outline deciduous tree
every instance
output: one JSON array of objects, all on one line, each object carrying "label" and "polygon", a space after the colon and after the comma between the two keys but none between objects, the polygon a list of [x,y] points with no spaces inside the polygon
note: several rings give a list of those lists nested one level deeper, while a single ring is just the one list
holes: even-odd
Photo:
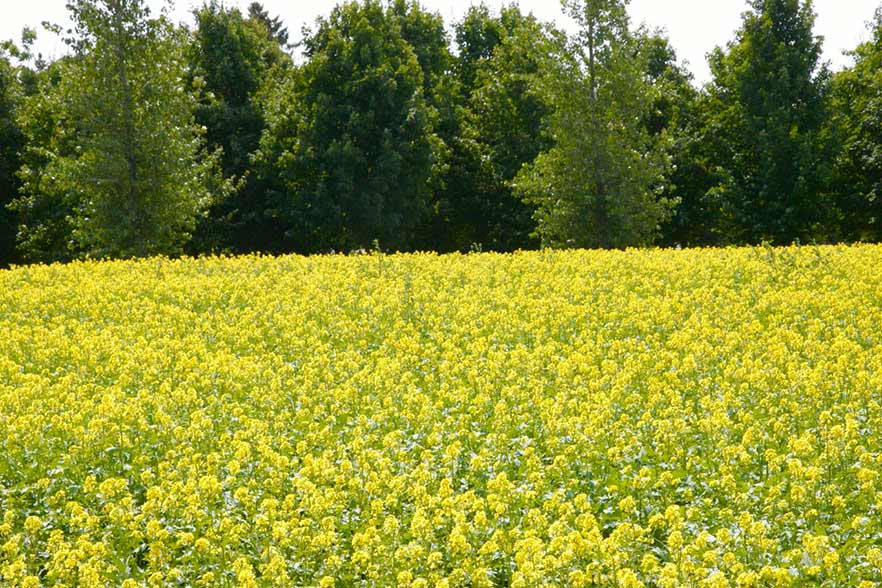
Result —
[{"label": "deciduous tree", "polygon": [[261,135],[266,125],[262,99],[293,64],[279,37],[282,31],[277,17],[272,18],[255,2],[249,10],[250,16],[244,17],[238,9],[226,7],[212,0],[194,11],[196,24],[190,45],[189,58],[190,76],[199,83],[196,122],[206,128],[206,139],[210,150],[221,149],[223,176],[236,182],[236,189],[229,197],[217,202],[199,224],[190,247],[194,252],[229,250],[234,252],[271,251],[281,232],[265,214],[267,206],[265,185],[251,172],[251,158],[258,147]]},{"label": "deciduous tree", "polygon": [[17,224],[13,210],[7,208],[18,196],[20,185],[17,173],[21,163],[20,153],[24,145],[24,136],[18,124],[16,113],[22,94],[16,70],[5,51],[0,48],[0,268],[17,260],[15,248]]},{"label": "deciduous tree", "polygon": [[719,202],[729,241],[753,243],[768,240],[778,243],[825,238],[832,220],[834,203],[827,190],[832,154],[825,135],[829,75],[825,64],[821,63],[822,39],[812,33],[815,17],[810,0],[751,0],[735,39],[725,50],[718,48],[709,58],[714,81],[709,86],[711,118],[709,122],[716,162],[724,177],[711,193]]},{"label": "deciduous tree", "polygon": [[515,181],[527,201],[537,205],[538,232],[544,245],[555,247],[620,247],[644,245],[652,242],[669,213],[672,203],[656,194],[664,167],[664,154],[646,128],[646,118],[652,99],[641,54],[630,31],[625,2],[621,0],[571,0],[564,3],[568,13],[579,23],[579,31],[564,51],[543,64],[545,90],[553,108],[549,130],[555,146],[538,156],[533,164],[525,166]]},{"label": "deciduous tree", "polygon": [[442,145],[434,131],[438,113],[427,98],[423,67],[403,32],[401,19],[390,5],[371,0],[338,5],[303,41],[307,62],[277,89],[268,111],[268,128],[261,142],[259,162],[271,186],[272,214],[287,226],[285,246],[299,251],[346,250],[371,247],[376,240],[387,249],[411,249],[417,241],[417,233],[429,218],[433,178]]},{"label": "deciduous tree", "polygon": [[[74,53],[61,68],[59,81],[43,86],[51,94],[38,97],[33,111],[55,113],[60,120],[53,130],[38,125],[25,127],[51,136],[30,138],[33,148],[42,151],[37,158],[43,167],[26,166],[23,172],[25,194],[20,204],[26,219],[34,216],[35,208],[43,203],[53,210],[70,207],[68,222],[73,233],[64,239],[69,254],[121,257],[176,253],[189,238],[198,218],[224,184],[214,174],[216,159],[205,154],[203,134],[193,119],[195,100],[187,87],[183,38],[162,15],[153,18],[142,0],[73,0],[68,4],[75,27],[69,43]],[[39,236],[40,230],[30,226],[31,235]],[[36,225],[46,220],[37,215]]]},{"label": "deciduous tree", "polygon": [[834,113],[836,133],[842,144],[836,162],[836,181],[841,219],[842,237],[849,240],[882,241],[882,8],[880,6],[871,25],[872,38],[853,51],[854,66],[837,74],[834,79]]},{"label": "deciduous tree", "polygon": [[480,5],[471,9],[456,27],[456,40],[459,51],[456,69],[461,82],[462,105],[458,131],[451,144],[452,157],[446,178],[443,210],[447,224],[447,239],[443,248],[463,250],[475,246],[488,250],[508,251],[536,247],[534,206],[523,201],[513,191],[511,182],[524,164],[532,162],[539,153],[551,145],[544,131],[551,106],[540,91],[537,80],[544,54],[554,50],[555,31],[541,24],[531,15],[523,15],[516,6],[504,7],[498,15],[492,15],[486,6]]},{"label": "deciduous tree", "polygon": [[640,50],[643,54],[647,78],[652,88],[652,101],[646,119],[647,131],[665,147],[669,160],[661,186],[663,196],[676,204],[671,218],[663,224],[659,243],[668,246],[697,246],[718,244],[721,239],[719,232],[719,209],[716,202],[708,196],[708,191],[719,181],[707,147],[706,98],[693,84],[693,77],[677,60],[676,53],[667,38],[659,31],[640,31],[638,38]]}]

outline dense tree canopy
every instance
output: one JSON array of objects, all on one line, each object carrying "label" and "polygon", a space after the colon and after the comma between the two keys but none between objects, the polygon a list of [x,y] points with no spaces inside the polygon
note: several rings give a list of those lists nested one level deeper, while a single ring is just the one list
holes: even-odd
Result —
[{"label": "dense tree canopy", "polygon": [[18,193],[20,184],[16,174],[21,164],[19,152],[24,148],[24,137],[16,119],[16,110],[21,99],[21,90],[16,70],[4,51],[0,51],[0,268],[17,260],[15,249],[16,219],[12,210],[7,208]]},{"label": "dense tree canopy", "polygon": [[53,255],[61,258],[74,255],[125,257],[177,252],[193,231],[198,216],[207,208],[221,184],[213,179],[214,160],[203,153],[203,139],[193,119],[193,97],[183,84],[186,75],[182,38],[162,16],[153,19],[142,0],[77,0],[69,4],[75,25],[74,36],[68,40],[75,53],[57,71],[57,82],[49,80],[34,101],[31,121],[48,120],[52,128],[27,126],[36,157],[44,161],[42,169],[29,164],[24,170],[24,196],[19,206],[30,219],[41,205],[66,212],[63,221],[53,215],[53,229],[42,226],[45,219],[35,218],[36,225],[24,233],[24,246],[37,256],[42,249],[30,241],[58,228],[58,222],[71,228],[62,242],[52,242]]},{"label": "dense tree canopy", "polygon": [[660,187],[661,194],[676,206],[672,218],[662,225],[660,244],[672,246],[718,244],[720,239],[718,224],[719,212],[715,202],[707,194],[719,179],[713,170],[708,147],[711,143],[706,135],[709,131],[704,116],[707,100],[693,84],[692,76],[677,62],[675,52],[667,38],[658,32],[643,31],[638,38],[648,79],[652,89],[650,108],[645,120],[646,127],[650,135],[663,143],[669,160]]},{"label": "dense tree canopy", "polygon": [[286,24],[257,1],[241,6],[209,0],[194,9],[193,26],[177,26],[145,9],[145,0],[71,0],[70,53],[51,63],[29,52],[36,32],[26,29],[21,48],[6,42],[0,56],[0,264],[107,256],[227,252],[321,252],[365,249],[463,251],[477,249],[505,251],[542,247],[692,246],[770,242],[882,240],[882,5],[871,25],[871,39],[854,49],[854,65],[832,76],[823,62],[811,0],[751,0],[732,41],[709,55],[713,81],[699,89],[663,34],[630,24],[624,0],[565,0],[564,7],[579,26],[570,36],[511,5],[496,11],[478,3],[448,28],[440,15],[424,9],[416,0],[353,0],[339,4],[292,45]]},{"label": "dense tree canopy", "polygon": [[63,179],[67,176],[55,174],[55,167],[77,156],[78,135],[74,118],[69,115],[63,96],[62,82],[73,75],[72,70],[76,58],[68,57],[52,63],[45,69],[35,73],[34,82],[35,91],[22,102],[19,108],[20,125],[25,138],[25,146],[20,153],[22,165],[18,173],[21,180],[20,192],[9,207],[15,212],[18,224],[16,237],[18,249],[24,261],[66,261],[74,258],[80,250],[73,238],[73,219],[77,204],[75,188]]},{"label": "dense tree canopy", "polygon": [[458,131],[450,143],[452,154],[446,177],[442,206],[447,230],[442,248],[463,250],[475,247],[506,251],[536,247],[534,208],[514,193],[511,183],[522,166],[534,160],[538,153],[551,144],[544,130],[550,110],[549,102],[540,94],[536,82],[543,54],[554,45],[554,32],[546,29],[534,17],[522,14],[516,6],[504,7],[498,16],[493,16],[485,6],[472,7],[455,29],[459,54],[456,66],[461,81]]},{"label": "dense tree canopy", "polygon": [[259,3],[252,3],[247,19],[236,9],[229,9],[214,0],[193,11],[196,23],[190,46],[190,77],[199,82],[198,103],[195,113],[197,123],[205,127],[209,150],[220,150],[223,175],[236,183],[236,189],[229,197],[217,202],[208,215],[202,219],[190,248],[196,251],[209,250],[227,250],[243,252],[270,248],[277,236],[265,215],[267,205],[265,187],[251,171],[251,160],[266,126],[262,98],[293,64],[291,57],[284,51],[287,34],[282,35],[277,17],[271,19]]}]

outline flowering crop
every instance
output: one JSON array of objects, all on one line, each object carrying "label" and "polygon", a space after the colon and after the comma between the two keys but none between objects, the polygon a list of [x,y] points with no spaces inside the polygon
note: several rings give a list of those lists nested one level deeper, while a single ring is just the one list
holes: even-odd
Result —
[{"label": "flowering crop", "polygon": [[491,587],[600,586],[619,587],[882,586],[882,246],[812,248],[329,257],[253,257],[94,263],[17,268],[0,275],[0,585],[26,587],[309,586]]}]

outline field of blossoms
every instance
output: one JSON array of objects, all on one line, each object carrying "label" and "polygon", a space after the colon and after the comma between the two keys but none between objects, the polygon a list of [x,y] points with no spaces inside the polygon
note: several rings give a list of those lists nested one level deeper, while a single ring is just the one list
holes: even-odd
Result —
[{"label": "field of blossoms", "polygon": [[20,268],[0,272],[0,586],[19,587],[494,587],[882,587],[882,246],[661,251],[523,253],[512,255],[385,255],[137,261]]}]

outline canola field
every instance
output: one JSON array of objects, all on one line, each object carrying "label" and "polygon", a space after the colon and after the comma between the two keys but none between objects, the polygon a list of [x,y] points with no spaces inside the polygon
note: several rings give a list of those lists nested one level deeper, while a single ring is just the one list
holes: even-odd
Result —
[{"label": "canola field", "polygon": [[511,255],[386,255],[138,261],[21,268],[0,272],[0,583],[10,587],[498,587],[877,587],[882,579],[882,246],[659,251],[522,253]]}]

